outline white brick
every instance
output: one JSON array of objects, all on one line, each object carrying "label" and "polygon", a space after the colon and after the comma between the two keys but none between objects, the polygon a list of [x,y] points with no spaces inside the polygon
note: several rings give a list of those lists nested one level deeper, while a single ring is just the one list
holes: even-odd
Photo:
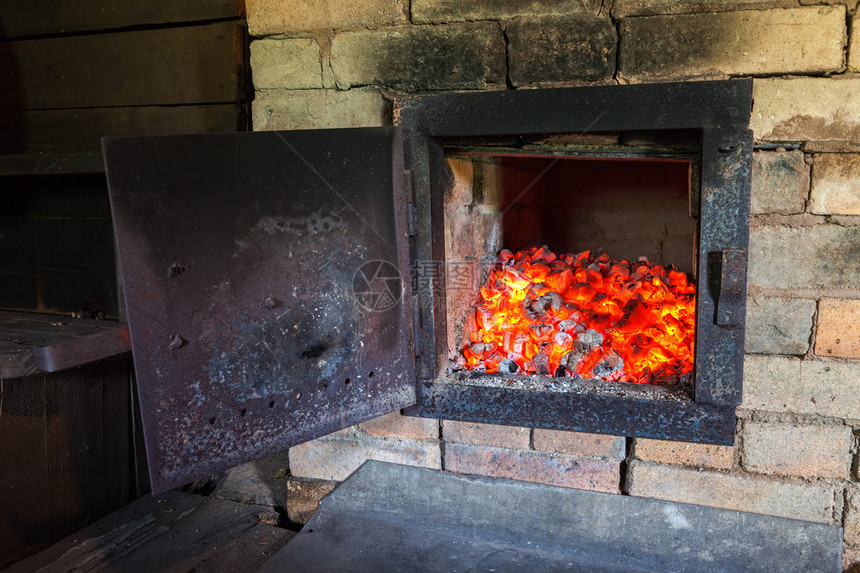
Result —
[{"label": "white brick", "polygon": [[853,435],[849,427],[837,425],[803,425],[768,423],[762,423],[749,421],[744,424],[743,432],[744,448],[744,466],[753,472],[815,477],[847,478],[850,470]]},{"label": "white brick", "polygon": [[745,357],[743,399],[743,407],[756,410],[804,414],[815,414],[828,417],[860,419],[860,363],[842,363],[749,355]]},{"label": "white brick", "polygon": [[802,213],[809,193],[810,179],[810,170],[804,159],[804,153],[798,150],[793,151],[753,152],[753,159],[751,201],[751,214],[767,214],[771,213],[786,214]]},{"label": "white brick", "polygon": [[860,78],[853,75],[829,78],[755,79],[753,86],[754,102],[750,125],[756,139],[760,141],[784,141],[788,142],[815,141],[860,142]]},{"label": "white brick", "polygon": [[373,127],[388,124],[389,107],[378,90],[371,88],[342,91],[324,89],[316,90],[266,90],[257,92],[252,107],[253,126],[256,131],[269,130],[317,129],[351,127]]},{"label": "white brick", "polygon": [[815,7],[657,16],[622,19],[619,27],[620,43],[620,74],[635,81],[697,77],[725,77],[733,75],[834,72],[843,69],[846,31],[844,6]]},{"label": "white brick", "polygon": [[256,40],[250,44],[250,61],[253,81],[255,89],[274,88],[283,88],[298,89],[322,87],[322,80],[320,48],[315,39],[274,39]]},{"label": "white brick", "polygon": [[746,322],[746,351],[755,354],[771,354],[804,355],[809,348],[816,305],[815,300],[754,297],[749,297],[747,301]]},{"label": "white brick", "polygon": [[841,490],[837,486],[824,483],[791,482],[747,475],[720,473],[637,461],[631,464],[630,495],[645,497],[804,520],[823,523],[835,523],[834,515],[841,507]]}]

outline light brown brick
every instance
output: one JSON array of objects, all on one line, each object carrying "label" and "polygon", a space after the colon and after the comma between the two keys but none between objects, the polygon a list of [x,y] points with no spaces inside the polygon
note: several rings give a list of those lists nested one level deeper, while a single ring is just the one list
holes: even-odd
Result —
[{"label": "light brown brick", "polygon": [[793,0],[614,0],[612,7],[612,15],[616,18],[631,16],[648,16],[653,15],[732,11],[765,8],[795,7],[797,3]]},{"label": "light brown brick", "polygon": [[860,364],[855,362],[847,363],[841,363],[814,361],[802,361],[801,366],[801,380],[804,388],[810,395],[803,413],[816,413],[828,416],[850,419],[860,419]]},{"label": "light brown brick", "polygon": [[797,409],[800,405],[804,394],[800,378],[801,360],[782,357],[761,356],[747,355],[744,359],[743,394],[742,406],[749,409],[784,412]]},{"label": "light brown brick", "polygon": [[673,501],[824,523],[834,523],[834,514],[841,509],[841,489],[834,485],[819,482],[809,483],[746,475],[722,473],[636,461],[631,464],[629,490],[631,495]]},{"label": "light brown brick", "polygon": [[809,209],[812,213],[828,215],[838,214],[849,215],[860,215],[860,154],[815,154],[814,159],[812,185]]},{"label": "light brown brick", "polygon": [[408,3],[404,0],[358,0],[350,2],[335,0],[246,0],[245,4],[249,31],[252,36],[257,36],[308,31],[360,27],[377,27],[408,22]]},{"label": "light brown brick", "polygon": [[596,16],[600,11],[603,4],[598,0],[545,0],[541,2],[530,0],[412,0],[411,5],[412,22],[417,24],[462,21],[487,20],[503,20],[518,16],[563,15],[583,14]]},{"label": "light brown brick", "polygon": [[271,130],[314,129],[345,127],[373,127],[390,123],[390,107],[383,98],[379,91],[373,88],[340,91],[324,89],[316,90],[266,90],[256,92],[252,108],[253,126],[256,131]]},{"label": "light brown brick", "polygon": [[846,543],[847,544],[843,544],[843,571],[846,573],[856,573],[860,572],[860,548],[856,548],[852,547]]},{"label": "light brown brick", "polygon": [[860,12],[855,8],[851,26],[850,39],[848,51],[848,70],[851,71],[856,72],[860,71]]},{"label": "light brown brick", "polygon": [[637,438],[634,447],[634,454],[636,459],[646,461],[680,465],[721,469],[729,469],[733,466],[734,448],[729,446],[712,445]]},{"label": "light brown brick", "polygon": [[816,305],[815,300],[776,298],[752,296],[747,298],[746,319],[746,352],[758,354],[804,355],[809,348]]},{"label": "light brown brick", "polygon": [[322,76],[319,44],[313,39],[303,38],[299,39],[267,39],[253,41],[250,46],[250,61],[253,81],[255,89],[272,88],[285,88],[298,89],[322,87]]},{"label": "light brown brick", "polygon": [[534,429],[533,441],[534,449],[541,451],[622,460],[625,456],[626,441],[624,437],[599,434],[541,429]]},{"label": "light brown brick", "polygon": [[445,197],[445,202],[446,206],[466,206],[471,205],[474,199],[474,186],[473,188],[475,163],[469,158],[465,159],[453,156],[446,157],[446,162],[451,170],[453,178],[453,184],[449,187],[446,186]]},{"label": "light brown brick", "polygon": [[478,423],[443,420],[442,425],[442,431],[443,439],[447,442],[493,446],[515,449],[529,449],[530,432],[528,428]]},{"label": "light brown brick", "polygon": [[853,444],[853,436],[850,428],[846,426],[830,425],[801,425],[753,422],[746,421],[743,428],[744,452],[743,463],[745,468],[760,473],[809,477],[822,477],[847,478],[850,470],[851,458],[850,450]]},{"label": "light brown brick", "polygon": [[505,41],[497,22],[476,22],[439,25],[407,26],[377,30],[337,33],[332,40],[330,61],[337,85],[342,88],[370,84],[389,87],[406,92],[445,89],[483,89],[492,84],[504,86],[506,73]]},{"label": "light brown brick", "polygon": [[822,356],[849,358],[860,358],[860,300],[824,298],[820,300],[816,334],[815,353]]},{"label": "light brown brick", "polygon": [[860,283],[860,258],[857,247],[860,242],[860,226],[843,226],[832,224],[818,224],[800,227],[791,227],[779,225],[768,225],[752,228],[750,234],[748,282],[752,286],[766,288],[809,288],[813,289],[834,288],[856,288]]},{"label": "light brown brick", "polygon": [[846,490],[846,506],[845,517],[843,525],[844,529],[844,540],[847,545],[860,546],[860,484],[851,483]]},{"label": "light brown brick", "polygon": [[397,437],[419,439],[434,439],[439,437],[439,423],[437,419],[409,416],[405,416],[396,411],[359,424],[360,428],[369,435],[388,437]]},{"label": "light brown brick", "polygon": [[789,142],[808,141],[860,142],[860,100],[857,96],[860,91],[860,78],[851,75],[829,78],[758,79],[753,82],[754,105],[749,125],[758,141],[785,141]]},{"label": "light brown brick", "polygon": [[319,502],[337,486],[338,482],[325,480],[313,480],[291,477],[287,482],[287,501],[286,506],[288,519],[296,523],[307,523],[318,508]]},{"label": "light brown brick", "polygon": [[827,417],[856,419],[860,418],[860,364],[826,362],[786,358],[748,355],[745,359],[744,371],[743,406],[750,409],[766,411],[805,414],[815,414]]},{"label": "light brown brick", "polygon": [[753,153],[751,205],[751,214],[768,214],[772,213],[785,214],[802,213],[809,193],[810,181],[810,170],[804,159],[804,153],[798,150]]},{"label": "light brown brick", "polygon": [[476,182],[480,183],[480,199],[484,204],[497,207],[501,206],[504,200],[504,194],[503,167],[497,162],[489,160],[474,161],[475,168]]},{"label": "light brown brick", "polygon": [[441,469],[441,450],[439,440],[433,439],[422,440],[401,438],[386,438],[366,435],[351,429],[310,441],[289,449],[290,471],[294,476],[327,480],[343,481],[362,464],[369,459],[436,469]]},{"label": "light brown brick", "polygon": [[696,14],[658,16],[624,19],[620,26],[620,74],[629,80],[644,81],[697,77],[723,77],[732,75],[836,72],[844,67],[843,54],[846,38],[844,6]]},{"label": "light brown brick", "polygon": [[452,443],[445,446],[445,469],[457,473],[481,475],[526,481],[579,489],[612,493],[618,493],[620,480],[620,462],[558,454],[554,455],[540,452],[511,450],[491,447]]},{"label": "light brown brick", "polygon": [[[451,204],[444,207],[446,223],[445,228],[445,235],[448,260],[453,261],[463,261],[470,257],[474,257],[477,251],[475,240],[475,234],[476,218],[473,213],[473,209],[468,206]],[[466,293],[458,292],[462,289],[456,289],[455,293],[448,293],[474,298],[474,293]],[[467,307],[472,305],[471,304],[467,302]],[[458,308],[455,312],[460,312]]]}]

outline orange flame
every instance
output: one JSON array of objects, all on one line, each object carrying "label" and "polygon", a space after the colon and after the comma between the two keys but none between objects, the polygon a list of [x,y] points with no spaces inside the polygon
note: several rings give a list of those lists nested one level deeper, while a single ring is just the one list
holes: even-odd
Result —
[{"label": "orange flame", "polygon": [[589,251],[574,255],[557,256],[545,246],[515,253],[503,249],[499,256],[500,265],[490,272],[486,286],[482,286],[476,313],[476,330],[469,334],[457,366],[489,373],[547,374],[640,383],[678,384],[693,371],[695,288],[684,273],[671,266],[654,265],[644,260],[633,262],[611,260],[606,254],[593,259]]}]

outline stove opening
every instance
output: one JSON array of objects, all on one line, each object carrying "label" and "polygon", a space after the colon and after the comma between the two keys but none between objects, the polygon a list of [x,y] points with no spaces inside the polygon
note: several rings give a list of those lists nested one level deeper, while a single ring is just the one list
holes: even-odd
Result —
[{"label": "stove opening", "polygon": [[692,152],[692,135],[675,136],[675,142],[602,134],[597,145],[557,136],[533,142],[506,143],[492,147],[447,145],[445,161],[453,177],[444,204],[447,275],[447,372],[469,383],[569,391],[587,380],[618,387],[616,383],[638,383],[692,389],[695,322],[696,188],[697,155]]}]

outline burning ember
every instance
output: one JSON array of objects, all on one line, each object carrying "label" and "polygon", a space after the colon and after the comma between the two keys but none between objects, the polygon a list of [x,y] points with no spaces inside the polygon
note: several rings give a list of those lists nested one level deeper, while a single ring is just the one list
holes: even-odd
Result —
[{"label": "burning ember", "polygon": [[644,259],[636,262],[614,261],[605,254],[593,259],[590,252],[557,256],[545,246],[515,253],[503,249],[499,256],[500,265],[491,272],[486,286],[481,287],[476,314],[477,329],[470,333],[455,368],[503,374],[548,374],[614,381],[661,384],[688,383],[693,367],[695,288],[685,274],[670,266],[653,265]]}]

